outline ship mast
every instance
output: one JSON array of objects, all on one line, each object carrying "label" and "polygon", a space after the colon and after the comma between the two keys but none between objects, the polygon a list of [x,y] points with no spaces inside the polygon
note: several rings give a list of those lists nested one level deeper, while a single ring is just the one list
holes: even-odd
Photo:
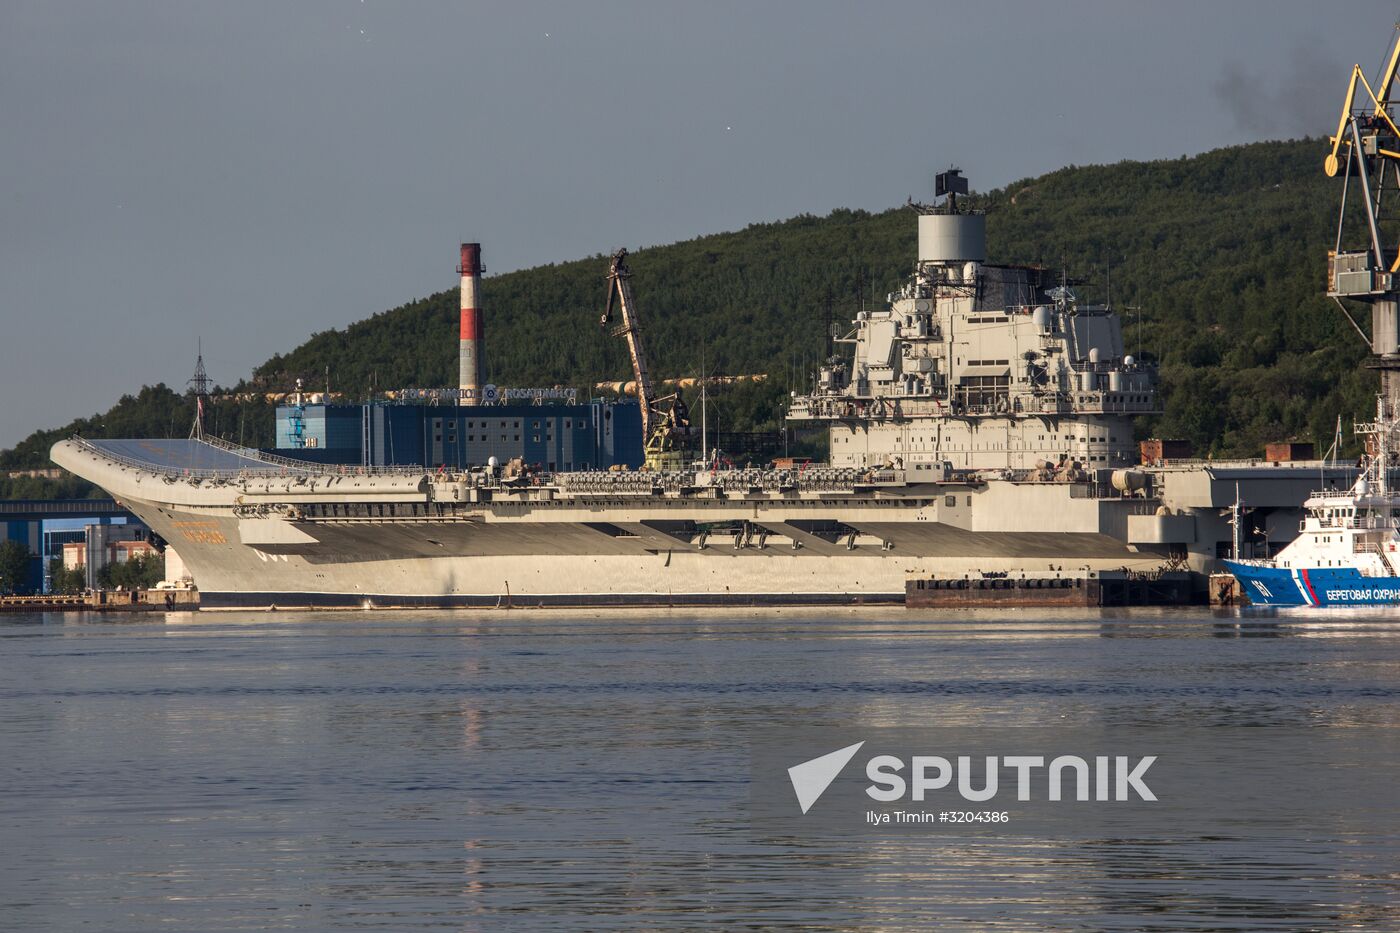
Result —
[{"label": "ship mast", "polygon": [[209,395],[211,381],[207,374],[202,356],[202,338],[198,340],[197,361],[194,374],[188,382],[194,396],[196,405],[195,417],[191,429],[189,437],[196,440],[204,440],[204,415],[205,401]]},{"label": "ship mast", "polygon": [[1366,449],[1366,468],[1363,473],[1368,493],[1384,498],[1389,494],[1388,485],[1389,459],[1388,452],[1393,450],[1396,421],[1393,410],[1388,415],[1384,394],[1377,397],[1377,414],[1375,423],[1358,423],[1355,428],[1357,435],[1368,436],[1372,439]]}]

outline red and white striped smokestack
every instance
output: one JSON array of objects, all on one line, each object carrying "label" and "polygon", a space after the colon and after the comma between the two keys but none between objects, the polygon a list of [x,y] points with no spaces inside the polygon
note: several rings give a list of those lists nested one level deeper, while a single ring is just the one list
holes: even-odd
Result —
[{"label": "red and white striped smokestack", "polygon": [[459,346],[459,384],[463,404],[476,405],[481,403],[481,382],[483,375],[482,357],[484,334],[483,321],[479,301],[482,266],[480,260],[480,243],[462,243],[460,249],[460,323]]}]

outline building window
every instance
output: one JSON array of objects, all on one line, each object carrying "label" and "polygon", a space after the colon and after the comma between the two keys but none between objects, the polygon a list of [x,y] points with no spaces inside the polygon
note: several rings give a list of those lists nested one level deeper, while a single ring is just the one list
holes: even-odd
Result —
[{"label": "building window", "polygon": [[979,406],[990,405],[1007,396],[1009,388],[1009,376],[971,376],[961,379],[956,390],[958,400],[969,406]]},{"label": "building window", "polygon": [[534,435],[532,435],[532,442],[538,443],[540,440],[540,438],[538,434]]},{"label": "building window", "polygon": [[532,424],[532,428],[537,429],[539,429],[540,425],[540,421],[534,421]]},{"label": "building window", "polygon": [[945,507],[956,507],[956,497],[952,495],[945,496]]}]

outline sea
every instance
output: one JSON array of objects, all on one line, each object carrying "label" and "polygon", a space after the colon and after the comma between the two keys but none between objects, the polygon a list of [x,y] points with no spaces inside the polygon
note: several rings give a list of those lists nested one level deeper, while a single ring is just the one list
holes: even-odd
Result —
[{"label": "sea", "polygon": [[[0,930],[1016,930],[1400,930],[1400,765],[1387,742],[1366,739],[1400,726],[1400,615],[1395,611],[1030,610],[946,612],[859,608],[812,610],[543,610],[0,616]],[[1309,811],[1333,786],[1327,775],[1276,764],[1241,778],[1266,805],[1288,780],[1308,793],[1279,799],[1267,819],[1231,820],[1206,779],[1149,832],[1018,833],[1015,825],[889,834],[762,830],[753,820],[754,744],[775,731],[877,728],[1038,729],[1136,729],[1176,747],[1244,734],[1286,746],[1296,734],[1349,737],[1346,767],[1378,777],[1382,789],[1353,820]]]}]

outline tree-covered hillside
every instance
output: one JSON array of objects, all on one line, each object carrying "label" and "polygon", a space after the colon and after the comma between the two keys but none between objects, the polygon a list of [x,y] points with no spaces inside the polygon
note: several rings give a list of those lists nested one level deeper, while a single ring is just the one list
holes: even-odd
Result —
[{"label": "tree-covered hillside", "polygon": [[[1213,455],[1256,455],[1269,439],[1329,439],[1337,416],[1366,415],[1375,377],[1359,367],[1366,348],[1323,294],[1326,251],[1332,246],[1340,181],[1324,177],[1318,140],[1239,146],[1177,160],[1067,168],[976,197],[988,211],[989,260],[1062,266],[1097,301],[1111,284],[1111,301],[1123,312],[1129,349],[1160,362],[1167,412],[1142,431],[1187,439]],[[788,388],[802,384],[824,350],[825,303],[831,294],[838,322],[850,316],[858,300],[881,301],[910,270],[916,247],[914,214],[902,207],[875,214],[844,209],[633,252],[630,262],[656,374],[663,376],[698,374],[703,347],[711,373],[771,373],[770,381],[718,401],[728,430],[769,427]],[[608,260],[602,256],[489,277],[483,283],[488,378],[502,385],[584,385],[630,376],[623,343],[598,329]],[[259,366],[247,388],[286,389],[298,375],[319,387],[328,368],[333,389],[355,395],[396,387],[455,384],[457,293],[454,288],[313,338]],[[87,433],[182,433],[188,425],[148,399],[162,387],[127,398],[105,415],[81,425]],[[245,410],[220,414],[222,434],[268,443],[271,417]],[[70,432],[71,426],[37,435],[0,458],[0,468],[40,465],[49,439]]]}]

